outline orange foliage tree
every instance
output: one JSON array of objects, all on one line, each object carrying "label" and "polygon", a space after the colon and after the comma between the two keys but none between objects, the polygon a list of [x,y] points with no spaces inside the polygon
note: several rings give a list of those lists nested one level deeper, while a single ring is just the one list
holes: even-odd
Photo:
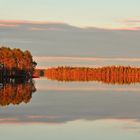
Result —
[{"label": "orange foliage tree", "polygon": [[5,69],[10,70],[10,72],[12,72],[18,70],[26,72],[32,74],[35,68],[36,64],[36,62],[34,62],[31,54],[28,50],[24,51],[24,52],[19,49],[13,48],[15,49],[11,49],[6,47],[1,47],[0,50],[0,64],[2,64],[3,65]]}]

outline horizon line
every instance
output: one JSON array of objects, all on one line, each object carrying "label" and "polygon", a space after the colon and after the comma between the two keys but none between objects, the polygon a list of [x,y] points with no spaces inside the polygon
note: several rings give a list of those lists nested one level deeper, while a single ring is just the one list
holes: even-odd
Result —
[{"label": "horizon line", "polygon": [[72,24],[67,23],[62,21],[51,21],[43,20],[45,21],[41,20],[23,20],[9,19],[11,20],[5,19],[0,19],[0,27],[12,27],[10,28],[15,27],[19,26],[17,25],[26,24],[31,24],[35,25],[40,24],[40,25],[49,24],[62,24],[71,26],[82,29],[90,29],[94,28],[92,29],[108,30],[114,30],[118,31],[116,30],[132,31],[140,31],[140,28],[136,26],[137,27],[133,26],[135,27],[120,27],[122,26],[118,27],[111,27],[113,28],[101,27],[96,26],[92,25],[94,26],[89,25],[91,26],[84,25],[86,26],[79,26]]}]

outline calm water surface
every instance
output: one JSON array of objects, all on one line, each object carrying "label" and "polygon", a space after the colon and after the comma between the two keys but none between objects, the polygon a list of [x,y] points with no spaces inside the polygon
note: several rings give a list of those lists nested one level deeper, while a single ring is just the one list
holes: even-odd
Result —
[{"label": "calm water surface", "polygon": [[[19,101],[15,104],[14,100],[10,105],[1,105],[0,118],[0,136],[2,140],[29,139],[37,140],[39,139],[62,140],[73,140],[71,139],[80,140],[91,140],[95,139],[100,140],[140,140],[140,84],[138,83],[133,84],[129,85],[116,85],[106,84],[94,82],[61,82],[48,80],[45,78],[35,79],[34,84],[27,84],[22,87],[22,83],[19,87],[18,85],[19,92],[23,92],[22,97],[18,98],[18,93],[16,94]],[[10,96],[7,91],[8,101],[14,99],[14,95]],[[29,87],[27,91],[29,96],[25,96],[24,91],[25,87]],[[31,93],[31,91],[35,91],[34,89],[36,86],[36,92]],[[5,102],[4,98],[1,103]],[[29,90],[32,86],[33,90]],[[11,87],[14,88],[15,84]]]}]

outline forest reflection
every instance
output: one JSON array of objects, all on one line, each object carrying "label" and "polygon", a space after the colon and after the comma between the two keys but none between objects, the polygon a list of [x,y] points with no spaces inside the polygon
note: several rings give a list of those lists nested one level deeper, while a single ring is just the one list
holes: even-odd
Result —
[{"label": "forest reflection", "polygon": [[32,92],[33,94],[36,90],[34,83],[34,81],[30,80],[26,81],[28,80],[22,79],[1,79],[0,82],[0,106],[6,106],[11,104],[16,105],[20,104],[21,103],[29,103],[32,97]]},{"label": "forest reflection", "polygon": [[125,84],[140,83],[140,68],[130,67],[131,66],[126,67],[122,66],[112,66],[108,67],[95,68],[81,67],[61,67],[51,68],[44,70],[44,77],[46,77],[49,79],[53,80],[70,82],[71,81],[96,81],[105,83],[110,84]]}]

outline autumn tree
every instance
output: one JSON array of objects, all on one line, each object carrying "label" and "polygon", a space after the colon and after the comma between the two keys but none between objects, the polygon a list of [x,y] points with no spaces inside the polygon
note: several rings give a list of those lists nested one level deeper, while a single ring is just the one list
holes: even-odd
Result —
[{"label": "autumn tree", "polygon": [[3,64],[5,69],[11,72],[14,72],[12,71],[17,72],[18,70],[18,72],[20,71],[25,72],[31,75],[33,72],[37,63],[33,61],[33,59],[31,53],[27,50],[23,52],[23,51],[17,48],[11,49],[7,47],[1,47],[0,50],[0,64]]}]

